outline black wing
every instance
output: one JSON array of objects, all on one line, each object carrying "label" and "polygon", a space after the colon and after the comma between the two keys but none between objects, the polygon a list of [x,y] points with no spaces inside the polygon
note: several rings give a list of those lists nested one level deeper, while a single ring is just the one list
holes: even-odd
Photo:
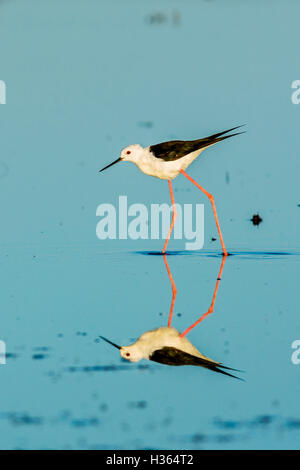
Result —
[{"label": "black wing", "polygon": [[243,126],[238,126],[233,128],[201,139],[190,141],[185,141],[177,140],[165,142],[158,144],[150,146],[150,150],[155,157],[162,159],[165,161],[171,161],[176,160],[194,151],[202,149],[228,138],[242,133],[244,132],[240,132],[225,136],[221,137],[222,135]]},{"label": "black wing", "polygon": [[212,362],[206,359],[195,356],[173,347],[164,347],[161,349],[157,350],[152,353],[149,359],[156,362],[168,365],[177,366],[188,365],[201,366],[209,369],[213,371],[217,372],[242,380],[242,379],[224,371],[223,369],[237,371],[236,369],[232,369],[221,364]]}]

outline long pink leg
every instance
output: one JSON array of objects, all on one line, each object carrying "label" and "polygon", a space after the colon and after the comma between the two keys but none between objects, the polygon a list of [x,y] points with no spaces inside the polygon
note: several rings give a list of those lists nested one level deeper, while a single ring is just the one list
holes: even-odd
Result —
[{"label": "long pink leg", "polygon": [[211,313],[213,312],[217,293],[222,274],[222,273],[226,258],[226,256],[223,256],[221,265],[216,284],[211,304],[207,312],[204,313],[199,319],[183,332],[180,336],[183,337],[185,336],[207,316]]},{"label": "long pink leg", "polygon": [[171,180],[168,180],[169,187],[171,198],[172,203],[173,211],[172,219],[168,234],[167,238],[164,245],[162,252],[164,254],[165,252],[170,238],[174,225],[177,215],[177,213],[175,203],[172,186]]},{"label": "long pink leg", "polygon": [[168,327],[172,326],[171,325],[173,313],[174,305],[177,293],[177,289],[174,281],[168,264],[166,255],[164,253],[164,260],[166,267],[170,280],[172,287],[172,300],[169,315],[168,323]]},{"label": "long pink leg", "polygon": [[204,189],[183,170],[179,171],[185,176],[208,197],[212,205],[214,215],[216,224],[220,239],[223,251],[223,255],[226,256],[228,255],[223,239],[219,223],[215,204],[213,196]]}]

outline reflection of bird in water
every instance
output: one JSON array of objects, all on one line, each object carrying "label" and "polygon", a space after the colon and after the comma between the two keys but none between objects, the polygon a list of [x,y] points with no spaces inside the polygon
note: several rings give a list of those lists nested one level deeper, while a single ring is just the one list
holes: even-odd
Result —
[{"label": "reflection of bird in water", "polygon": [[224,255],[222,261],[213,295],[212,301],[208,311],[201,315],[199,319],[181,333],[171,326],[175,301],[177,290],[168,264],[166,255],[164,255],[164,260],[171,283],[173,292],[172,299],[167,327],[162,327],[143,333],[136,342],[128,346],[120,346],[102,336],[99,336],[108,343],[120,350],[121,357],[131,362],[136,362],[145,359],[173,366],[188,365],[200,366],[236,378],[238,378],[225,370],[236,371],[238,369],[232,369],[201,354],[198,350],[185,336],[210,314],[213,312],[216,297],[220,281],[226,258]]},{"label": "reflection of bird in water", "polygon": [[121,357],[131,362],[137,362],[143,359],[149,360],[168,365],[175,366],[190,365],[203,367],[235,378],[239,378],[224,370],[238,371],[225,366],[220,363],[209,358],[200,353],[196,347],[184,336],[181,336],[179,332],[173,327],[160,327],[146,332],[141,335],[136,342],[128,346],[120,346],[101,336],[101,338],[113,346],[119,349]]},{"label": "reflection of bird in water", "polygon": [[242,126],[238,126],[225,131],[214,134],[204,138],[190,141],[177,140],[165,142],[149,146],[144,148],[137,144],[131,145],[123,149],[118,159],[101,169],[100,172],[110,167],[116,163],[126,161],[135,163],[143,173],[162,179],[167,179],[168,181],[173,210],[173,215],[171,224],[168,235],[161,253],[165,253],[169,239],[173,229],[177,214],[171,180],[177,177],[181,173],[187,178],[208,197],[212,205],[214,215],[224,256],[228,254],[224,244],[213,196],[204,189],[185,172],[186,168],[207,148],[221,141],[242,133],[238,132],[228,135],[224,135]]}]

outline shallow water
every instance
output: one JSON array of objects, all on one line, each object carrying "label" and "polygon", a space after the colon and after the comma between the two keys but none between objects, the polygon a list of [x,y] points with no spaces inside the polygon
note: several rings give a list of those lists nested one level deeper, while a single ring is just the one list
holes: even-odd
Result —
[{"label": "shallow water", "polygon": [[[127,253],[95,256],[95,247],[77,248],[54,246],[47,253],[22,246],[18,255],[6,248],[2,261],[1,284],[5,293],[1,301],[6,305],[4,339],[9,347],[7,365],[1,366],[2,384],[2,403],[0,419],[1,447],[40,448],[256,448],[296,447],[299,441],[300,425],[298,410],[299,367],[291,363],[291,344],[300,328],[300,322],[294,303],[297,288],[300,257],[296,254],[237,253],[227,258],[215,305],[215,311],[190,333],[189,338],[203,353],[232,367],[244,370],[242,382],[200,368],[186,367],[170,367],[144,361],[135,365],[121,361],[118,351],[99,340],[99,333],[120,344],[128,344],[145,331],[167,324],[172,293],[162,257]],[[181,332],[206,311],[210,304],[222,258],[196,252],[187,256],[168,256],[168,262],[178,290],[174,311],[173,325]]]},{"label": "shallow water", "polygon": [[[1,241],[0,250],[1,316],[0,337],[7,345],[7,365],[0,365],[1,394],[0,413],[0,448],[200,449],[299,448],[300,430],[299,390],[300,366],[292,364],[292,342],[300,337],[298,290],[300,259],[299,235],[300,199],[299,194],[298,107],[291,102],[291,82],[297,78],[298,22],[300,7],[296,2],[248,2],[166,1],[88,2],[63,0],[50,2],[9,0],[0,3],[0,42],[6,45],[1,55],[1,75],[7,86],[7,105],[0,106],[1,138],[0,179]],[[232,256],[226,258],[213,313],[190,332],[189,339],[204,354],[242,372],[243,382],[197,367],[170,367],[146,361],[134,364],[121,361],[118,351],[99,339],[100,334],[119,344],[128,344],[146,331],[166,324],[173,295],[163,256],[154,256],[162,248],[163,240],[96,240],[96,208],[103,201],[117,205],[119,195],[127,195],[129,204],[169,202],[168,183],[145,177],[132,165],[117,165],[99,176],[98,170],[119,156],[120,148],[135,141],[144,145],[174,138],[196,138],[246,122],[248,133],[209,149],[190,169],[190,174],[214,195],[227,248]],[[167,260],[178,290],[172,324],[181,332],[207,311],[211,303],[222,259],[210,205],[199,191],[181,176],[174,182],[175,200],[181,203],[205,203],[205,249],[187,253],[184,240],[170,240]],[[263,219],[257,227],[250,220],[257,212]]]}]

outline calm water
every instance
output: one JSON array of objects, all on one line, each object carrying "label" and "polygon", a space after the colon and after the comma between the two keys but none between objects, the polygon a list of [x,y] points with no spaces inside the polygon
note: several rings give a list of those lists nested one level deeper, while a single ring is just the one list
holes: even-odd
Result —
[{"label": "calm water", "polygon": [[[0,442],[1,449],[22,448],[105,448],[229,449],[300,448],[300,366],[291,364],[292,342],[300,337],[298,290],[300,259],[299,234],[300,211],[298,130],[300,107],[291,103],[291,82],[300,78],[297,62],[300,6],[297,2],[271,1],[260,2],[180,1],[33,1],[7,0],[0,3],[1,78],[7,85],[7,105],[0,105],[1,136],[0,181],[1,238],[0,253],[1,310],[0,339],[7,343],[7,365],[1,365]],[[189,174],[214,195],[229,256],[225,263],[214,310],[188,337],[206,355],[243,371],[244,383],[206,370],[190,367],[174,368],[144,361],[132,364],[121,361],[117,350],[98,340],[101,334],[120,344],[129,344],[143,332],[167,324],[172,292],[163,257],[148,254],[162,248],[163,240],[97,240],[96,235],[96,207],[104,202],[117,205],[119,195],[127,195],[129,204],[169,202],[168,183],[141,175],[133,165],[118,165],[100,175],[97,170],[118,157],[121,147],[134,142],[145,145],[173,138],[196,138],[247,122],[247,133],[211,148],[190,168]],[[168,262],[178,290],[172,323],[181,332],[209,309],[222,259],[213,218],[209,202],[181,176],[173,183],[177,203],[205,203],[205,247],[200,252],[184,252],[184,240],[170,240]],[[255,227],[250,220],[258,212],[264,221]]]}]

